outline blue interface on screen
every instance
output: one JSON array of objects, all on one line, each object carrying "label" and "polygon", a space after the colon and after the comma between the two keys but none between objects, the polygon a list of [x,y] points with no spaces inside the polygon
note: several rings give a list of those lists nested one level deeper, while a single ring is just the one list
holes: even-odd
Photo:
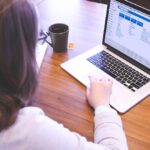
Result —
[{"label": "blue interface on screen", "polygon": [[105,37],[105,43],[118,50],[133,59],[137,61],[145,66],[150,69],[150,15],[148,15],[135,9],[125,5],[115,0],[111,0],[109,11]]}]

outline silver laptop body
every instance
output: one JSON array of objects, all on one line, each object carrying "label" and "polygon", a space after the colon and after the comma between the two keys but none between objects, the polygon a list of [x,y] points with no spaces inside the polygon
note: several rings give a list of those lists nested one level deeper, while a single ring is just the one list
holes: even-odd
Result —
[{"label": "silver laptop body", "polygon": [[107,10],[103,39],[102,45],[99,45],[88,51],[83,53],[78,56],[67,61],[61,64],[61,67],[88,88],[89,84],[89,80],[88,76],[92,74],[100,78],[103,77],[111,78],[113,81],[112,96],[111,94],[110,104],[112,107],[121,113],[123,113],[127,111],[146,97],[150,95],[150,11],[141,7],[123,0],[109,0]]}]

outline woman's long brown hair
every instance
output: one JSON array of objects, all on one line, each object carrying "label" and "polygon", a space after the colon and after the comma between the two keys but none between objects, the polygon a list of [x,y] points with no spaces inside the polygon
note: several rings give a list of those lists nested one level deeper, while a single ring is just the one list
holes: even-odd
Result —
[{"label": "woman's long brown hair", "polygon": [[37,18],[35,9],[33,4],[27,0],[1,0],[0,3],[0,131],[7,128],[12,125],[15,121],[17,117],[20,108],[29,105],[31,97],[32,97],[36,89],[37,83],[36,64],[35,51],[37,36]]}]

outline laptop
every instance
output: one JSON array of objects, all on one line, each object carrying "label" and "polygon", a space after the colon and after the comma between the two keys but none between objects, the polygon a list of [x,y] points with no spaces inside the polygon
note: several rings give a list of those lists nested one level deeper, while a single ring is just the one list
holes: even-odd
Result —
[{"label": "laptop", "polygon": [[103,78],[104,77],[112,79],[113,81],[112,93],[110,99],[110,105],[120,113],[124,113],[126,112],[146,97],[150,96],[150,11],[144,8],[124,0],[108,0],[107,13],[105,23],[102,46],[101,44],[61,64],[61,67],[76,79],[81,82],[84,86],[89,87],[89,80],[88,76],[93,74],[99,78]]}]

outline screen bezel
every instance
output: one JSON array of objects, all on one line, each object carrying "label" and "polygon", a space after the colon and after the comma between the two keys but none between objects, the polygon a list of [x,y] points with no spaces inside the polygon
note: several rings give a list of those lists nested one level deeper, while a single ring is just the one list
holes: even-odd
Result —
[{"label": "screen bezel", "polygon": [[[106,16],[104,29],[104,33],[102,41],[103,45],[107,46],[108,50],[109,50],[114,53],[118,55],[132,64],[136,66],[147,73],[150,74],[150,69],[142,64],[138,62],[132,58],[124,54],[113,47],[112,48],[109,44],[105,43],[105,39],[106,33],[107,23],[109,12],[110,4],[111,0],[108,0],[107,11]],[[115,0],[122,3],[128,6],[138,10],[149,15],[150,15],[150,10],[149,10],[145,8],[141,7],[140,6],[133,3],[128,2],[130,1],[120,0]]]}]

